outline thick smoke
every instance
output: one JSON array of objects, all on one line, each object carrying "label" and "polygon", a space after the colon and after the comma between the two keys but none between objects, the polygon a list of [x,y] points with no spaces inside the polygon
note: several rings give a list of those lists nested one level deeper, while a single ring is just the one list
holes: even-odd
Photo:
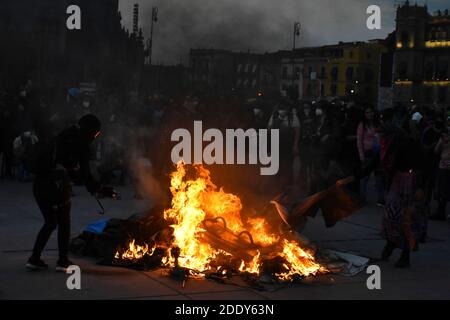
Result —
[{"label": "thick smoke", "polygon": [[[394,29],[395,6],[392,0],[348,0],[344,1],[330,0],[225,0],[120,0],[120,8],[125,26],[130,29],[132,24],[132,8],[134,3],[140,3],[140,25],[144,31],[144,36],[148,39],[150,31],[151,8],[157,5],[159,9],[159,19],[155,26],[153,57],[154,62],[172,63],[185,62],[190,48],[220,48],[241,51],[264,52],[292,48],[293,24],[296,20],[302,23],[302,34],[297,40],[297,46],[310,46],[336,43],[340,41],[350,41],[365,40],[384,37]],[[367,30],[366,25],[366,8],[372,4],[379,4],[382,10],[382,30]]]}]

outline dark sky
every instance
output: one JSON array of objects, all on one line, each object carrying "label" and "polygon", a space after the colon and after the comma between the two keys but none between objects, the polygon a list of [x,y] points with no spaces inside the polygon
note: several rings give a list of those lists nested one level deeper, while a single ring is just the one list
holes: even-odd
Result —
[{"label": "dark sky", "polygon": [[[339,41],[353,41],[383,38],[395,28],[395,3],[400,1],[386,0],[193,0],[119,0],[124,24],[128,29],[132,30],[132,10],[134,2],[140,4],[140,25],[143,29],[146,39],[150,33],[151,8],[156,5],[159,9],[159,19],[155,26],[154,35],[153,61],[168,64],[187,61],[187,55],[190,48],[220,48],[241,51],[261,52],[292,48],[292,30],[294,21],[300,21],[302,25],[302,34],[297,40],[297,47],[337,43]],[[372,4],[380,5],[382,12],[382,30],[367,30],[366,25],[366,8]],[[428,0],[429,11],[448,8],[448,0]],[[418,1],[419,5],[425,1]]]}]

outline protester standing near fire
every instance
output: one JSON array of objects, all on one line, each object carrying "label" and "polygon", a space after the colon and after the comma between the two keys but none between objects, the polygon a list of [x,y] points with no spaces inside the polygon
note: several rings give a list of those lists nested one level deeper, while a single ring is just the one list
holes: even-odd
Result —
[{"label": "protester standing near fire", "polygon": [[294,177],[294,160],[296,160],[299,155],[300,129],[300,122],[295,112],[286,100],[281,100],[279,104],[269,120],[268,127],[270,129],[278,129],[280,133],[279,148],[279,154],[280,164],[278,174],[275,176],[278,184],[281,186],[291,186],[297,181]]},{"label": "protester standing near fire", "polygon": [[424,199],[423,184],[419,179],[422,174],[424,161],[420,144],[416,141],[408,137],[402,129],[395,125],[394,118],[394,113],[392,109],[388,109],[383,112],[382,118],[380,142],[381,148],[381,162],[386,178],[386,192],[383,222],[383,235],[387,242],[382,253],[382,259],[387,261],[397,247],[402,250],[401,256],[395,267],[403,268],[410,265],[410,250],[417,248],[418,242],[423,235],[426,225],[422,222],[426,220],[421,216],[422,212],[418,210],[416,204]]},{"label": "protester standing near fire", "polygon": [[310,194],[313,176],[313,168],[315,159],[313,155],[314,145],[314,138],[316,130],[316,124],[315,119],[312,108],[312,105],[308,103],[304,103],[300,115],[301,136],[300,141],[300,148],[302,151],[300,152],[301,168],[301,173],[302,179],[305,185],[304,189],[305,189],[306,194]]},{"label": "protester standing near fire", "polygon": [[313,182],[312,189],[315,193],[332,185],[339,179],[343,178],[344,174],[338,162],[338,157],[340,142],[342,139],[342,131],[338,123],[337,117],[333,108],[328,102],[322,101],[316,108],[316,118],[317,122],[316,133],[314,137],[314,155],[315,161],[313,169]]},{"label": "protester standing near fire", "polygon": [[36,177],[33,186],[33,193],[45,221],[38,235],[34,246],[32,255],[25,266],[32,270],[45,269],[49,267],[41,258],[41,254],[53,231],[58,227],[58,237],[59,257],[56,268],[57,271],[65,271],[72,263],[68,258],[70,235],[71,181],[83,181],[90,193],[98,193],[104,196],[114,197],[116,193],[112,188],[103,186],[92,177],[89,166],[90,144],[99,136],[101,124],[99,119],[93,115],[89,114],[82,117],[78,123],[61,132],[54,141],[50,143],[37,145],[28,161],[28,168]]},{"label": "protester standing near fire", "polygon": [[[374,108],[369,107],[364,110],[364,120],[359,123],[357,130],[357,146],[362,168],[368,167],[374,162],[378,163],[379,159],[380,147],[378,134],[375,129],[379,127]],[[384,205],[384,198],[383,177],[378,167],[375,167],[374,172],[376,188],[377,202],[380,205]],[[361,196],[365,202],[367,200],[367,187],[371,172],[367,172],[369,173],[361,179]]]},{"label": "protester standing near fire", "polygon": [[[362,110],[352,102],[341,106],[338,116],[337,114],[338,120],[341,126],[340,144],[341,152],[338,153],[337,158],[339,165],[346,176],[354,175],[359,172],[361,168],[359,155],[357,146],[357,128],[362,118]],[[360,183],[359,179],[356,179],[346,187],[356,194],[360,194]],[[332,108],[335,108],[339,106],[339,101],[332,101]]]}]

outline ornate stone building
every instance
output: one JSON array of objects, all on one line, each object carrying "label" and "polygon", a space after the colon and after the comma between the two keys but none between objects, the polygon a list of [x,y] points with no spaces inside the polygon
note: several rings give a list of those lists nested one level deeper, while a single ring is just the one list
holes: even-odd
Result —
[{"label": "ornate stone building", "polygon": [[438,12],[432,15],[428,11],[427,6],[411,5],[407,0],[402,6],[398,7],[396,18],[396,42],[394,56],[393,80],[394,90],[394,103],[410,104],[415,103],[439,106],[448,106],[450,102],[450,16],[448,10]]},{"label": "ornate stone building", "polygon": [[[96,82],[98,88],[113,89],[124,85],[134,87],[138,85],[140,72],[143,65],[144,53],[142,33],[132,34],[125,30],[121,24],[121,16],[118,10],[118,0],[41,0],[37,1],[29,0],[0,1],[0,48],[0,86],[7,88],[14,88],[27,79],[33,80],[37,86],[42,87],[62,88],[67,86],[76,85],[81,82]],[[68,30],[66,26],[67,15],[66,10],[69,5],[78,5],[81,9],[81,30]]]}]

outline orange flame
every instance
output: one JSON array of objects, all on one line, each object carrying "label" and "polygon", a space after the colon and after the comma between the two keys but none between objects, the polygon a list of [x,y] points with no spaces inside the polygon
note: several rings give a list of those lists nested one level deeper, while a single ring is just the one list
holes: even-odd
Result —
[{"label": "orange flame", "polygon": [[251,229],[249,230],[252,235],[254,242],[262,246],[269,246],[275,244],[279,241],[280,237],[274,234],[270,234],[268,231],[268,225],[267,221],[263,218],[252,218],[247,221]]},{"label": "orange flame", "polygon": [[[173,239],[172,248],[177,248],[177,257],[173,256],[172,250],[168,250],[166,255],[162,260],[162,265],[169,267],[177,266],[191,270],[192,274],[202,275],[203,272],[213,269],[211,262],[215,262],[215,271],[226,274],[224,266],[217,266],[218,254],[232,256],[232,254],[220,248],[216,248],[202,235],[206,232],[204,224],[205,219],[212,219],[220,217],[226,222],[226,227],[234,233],[238,234],[244,231],[250,234],[254,245],[262,249],[267,248],[264,252],[270,252],[270,256],[277,255],[285,260],[285,271],[274,275],[282,280],[291,281],[295,275],[310,276],[327,270],[316,262],[313,254],[301,248],[296,241],[288,240],[281,235],[271,233],[267,220],[262,217],[248,219],[245,224],[241,218],[242,203],[239,197],[216,187],[211,180],[209,171],[200,165],[193,165],[191,169],[195,171],[194,177],[191,177],[191,173],[181,161],[177,166],[177,170],[172,173],[170,190],[172,194],[172,207],[164,211],[164,218],[172,223],[173,233]],[[257,250],[250,262],[241,261],[238,271],[259,275],[264,260],[263,251]],[[128,250],[120,256],[117,252],[116,259],[136,259],[150,253],[147,245],[137,246],[132,240]]]},{"label": "orange flame", "polygon": [[153,254],[155,248],[153,248],[150,252],[147,244],[141,245],[143,246],[135,244],[135,240],[133,239],[130,243],[127,250],[120,255],[118,251],[117,251],[115,255],[115,259],[132,260],[138,260],[144,257],[146,254],[151,255]]},{"label": "orange flame", "polygon": [[253,274],[259,274],[261,265],[260,258],[260,253],[258,250],[258,252],[254,257],[251,262],[247,264],[243,261],[242,261],[240,266],[239,269],[240,272],[245,272]]},{"label": "orange flame", "polygon": [[314,256],[310,253],[304,250],[299,246],[297,242],[284,239],[283,242],[283,251],[279,255],[285,259],[288,263],[287,267],[288,271],[277,274],[275,275],[282,280],[292,280],[295,275],[301,275],[305,276],[314,275],[319,272],[324,272],[327,270],[319,264],[314,261]]}]

